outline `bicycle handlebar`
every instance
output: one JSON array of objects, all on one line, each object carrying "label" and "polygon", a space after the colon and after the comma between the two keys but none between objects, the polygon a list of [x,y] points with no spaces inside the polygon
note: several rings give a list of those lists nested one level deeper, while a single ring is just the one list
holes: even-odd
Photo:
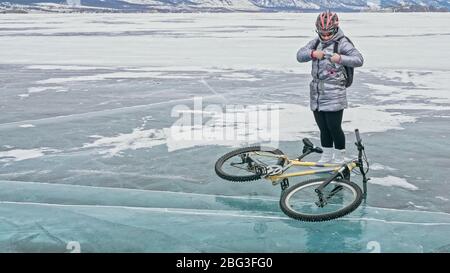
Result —
[{"label": "bicycle handlebar", "polygon": [[359,129],[355,129],[355,133],[357,142],[360,143],[361,143],[361,137],[360,139]]},{"label": "bicycle handlebar", "polygon": [[[358,129],[355,129],[355,134],[357,142],[354,144],[357,146],[358,150],[358,160],[360,171],[363,176],[363,180],[367,182],[366,175],[368,171],[368,164],[366,157],[365,159],[365,152],[364,154],[364,158],[363,158],[364,146],[363,146],[359,131]],[[367,163],[367,171],[365,170],[364,169],[364,164],[363,160]]]},{"label": "bicycle handlebar", "polygon": [[361,142],[362,141],[359,133],[359,129],[355,129],[355,133],[356,139],[357,140],[355,144],[357,146],[358,152],[358,160],[362,165],[362,153],[364,149],[364,147]]}]

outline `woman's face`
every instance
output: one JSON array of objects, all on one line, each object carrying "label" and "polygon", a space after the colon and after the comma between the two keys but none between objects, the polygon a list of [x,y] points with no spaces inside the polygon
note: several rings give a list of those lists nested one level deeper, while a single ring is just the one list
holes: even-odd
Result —
[{"label": "woman's face", "polygon": [[332,32],[328,32],[326,33],[321,33],[320,35],[323,40],[326,41],[330,40],[333,36],[333,33]]}]

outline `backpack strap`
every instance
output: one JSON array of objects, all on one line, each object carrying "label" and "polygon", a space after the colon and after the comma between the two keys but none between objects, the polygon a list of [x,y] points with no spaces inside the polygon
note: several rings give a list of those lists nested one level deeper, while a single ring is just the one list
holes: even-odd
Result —
[{"label": "backpack strap", "polygon": [[334,51],[332,52],[337,53],[338,53],[338,46],[341,41],[343,38],[348,39],[346,40],[354,46],[353,42],[347,37],[346,36],[342,36],[342,37],[336,40],[334,44]]},{"label": "backpack strap", "polygon": [[[354,72],[354,68],[352,67],[344,66],[346,77],[346,82],[345,87],[349,87],[352,85]],[[344,36],[335,41],[334,46],[334,53],[338,53],[338,46],[341,41],[343,38],[347,39],[349,43],[351,43],[354,47],[354,45],[350,39],[348,37]]]},{"label": "backpack strap", "polygon": [[320,43],[320,39],[317,39],[312,49],[315,50],[316,50],[318,46]]}]

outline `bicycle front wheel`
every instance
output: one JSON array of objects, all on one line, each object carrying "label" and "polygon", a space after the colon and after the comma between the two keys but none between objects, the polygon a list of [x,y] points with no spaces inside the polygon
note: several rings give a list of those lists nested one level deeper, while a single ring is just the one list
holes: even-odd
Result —
[{"label": "bicycle front wheel", "polygon": [[361,188],[354,183],[344,179],[334,180],[323,189],[323,196],[327,201],[320,203],[318,194],[315,191],[327,178],[318,178],[299,183],[289,188],[283,192],[280,201],[281,210],[288,216],[298,220],[314,222],[332,220],[343,216],[355,210],[361,203],[363,197]]}]

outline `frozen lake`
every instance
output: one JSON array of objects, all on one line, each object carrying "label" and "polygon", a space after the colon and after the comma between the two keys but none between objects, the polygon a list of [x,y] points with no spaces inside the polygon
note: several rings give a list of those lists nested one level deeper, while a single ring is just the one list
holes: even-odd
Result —
[{"label": "frozen lake", "polygon": [[[271,104],[277,106],[280,120],[277,145],[291,157],[301,153],[301,139],[306,136],[319,145],[318,132],[309,105],[310,64],[298,64],[295,57],[296,51],[314,37],[315,14],[190,14],[0,15],[0,32],[0,252],[68,252],[68,242],[78,242],[82,252],[371,252],[450,252],[450,246],[450,102],[449,57],[450,32],[435,25],[448,25],[450,13],[396,14],[340,14],[341,26],[365,57],[364,67],[356,69],[353,86],[348,90],[349,108],[343,114],[349,155],[355,155],[353,128],[360,128],[371,165],[368,201],[347,217],[324,223],[302,223],[286,217],[278,208],[280,189],[262,181],[237,185],[220,179],[214,172],[214,163],[222,154],[249,143],[248,138],[216,139],[209,137],[218,123],[232,130],[240,125],[211,114],[211,107],[222,109],[227,117],[241,110],[225,111],[229,105],[239,105],[248,111]],[[180,117],[179,113],[204,116],[203,137],[195,140],[177,139],[170,130]],[[360,185],[360,177],[354,175],[353,180]]]}]

